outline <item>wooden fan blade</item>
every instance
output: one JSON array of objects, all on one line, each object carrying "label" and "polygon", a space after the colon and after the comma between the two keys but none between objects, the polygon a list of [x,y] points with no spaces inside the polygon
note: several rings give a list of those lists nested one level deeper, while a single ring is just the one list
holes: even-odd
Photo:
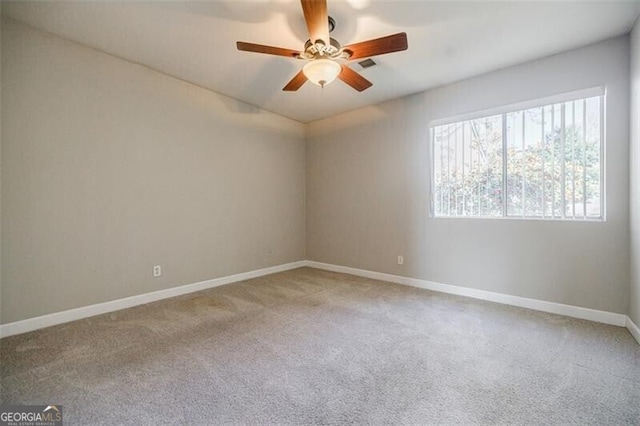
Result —
[{"label": "wooden fan blade", "polygon": [[276,47],[256,44],[238,41],[237,44],[237,49],[241,51],[246,51],[273,55],[289,57],[298,58],[300,52],[294,50]]},{"label": "wooden fan blade", "polygon": [[292,80],[283,88],[283,91],[297,91],[307,80],[307,78],[302,71],[295,75]]},{"label": "wooden fan blade", "polygon": [[368,88],[372,86],[371,82],[362,76],[345,65],[341,65],[342,70],[338,76],[338,78],[356,90],[361,92]]},{"label": "wooden fan blade", "polygon": [[351,52],[350,60],[380,55],[393,52],[405,50],[408,48],[408,43],[406,33],[400,33],[379,38],[344,46],[343,50]]},{"label": "wooden fan blade", "polygon": [[301,0],[302,8],[309,33],[311,42],[314,43],[318,40],[322,40],[326,46],[330,45],[329,27],[328,18],[327,5],[326,0]]}]

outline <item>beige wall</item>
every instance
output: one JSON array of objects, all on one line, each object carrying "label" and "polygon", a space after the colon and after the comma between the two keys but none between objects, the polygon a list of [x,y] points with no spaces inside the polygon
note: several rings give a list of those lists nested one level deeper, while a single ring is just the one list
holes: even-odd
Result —
[{"label": "beige wall", "polygon": [[[304,259],[304,224],[305,152],[303,125],[125,61],[6,20],[2,24],[2,200],[2,324],[58,311]],[[152,265],[163,265],[163,277],[152,279]]]},{"label": "beige wall", "polygon": [[[412,277],[461,286],[621,313],[626,313],[629,290],[629,160],[629,37],[621,37],[595,45],[481,76],[433,90],[311,123],[307,128],[307,258],[311,260]],[[594,86],[607,85],[607,183],[607,223],[589,223],[552,221],[455,219],[429,219],[428,121]],[[404,255],[404,266],[397,265],[397,255]]]},{"label": "beige wall", "polygon": [[631,125],[631,185],[630,192],[631,214],[631,280],[629,314],[633,321],[640,326],[640,20],[638,20],[631,35]]}]

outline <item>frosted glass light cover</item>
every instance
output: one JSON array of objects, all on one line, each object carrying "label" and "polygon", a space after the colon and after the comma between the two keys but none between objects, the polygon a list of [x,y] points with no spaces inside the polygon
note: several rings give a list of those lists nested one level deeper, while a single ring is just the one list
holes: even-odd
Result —
[{"label": "frosted glass light cover", "polygon": [[312,83],[322,87],[332,82],[337,77],[341,70],[341,66],[333,60],[325,59],[315,59],[306,64],[303,68],[303,72],[307,79],[312,82]]}]

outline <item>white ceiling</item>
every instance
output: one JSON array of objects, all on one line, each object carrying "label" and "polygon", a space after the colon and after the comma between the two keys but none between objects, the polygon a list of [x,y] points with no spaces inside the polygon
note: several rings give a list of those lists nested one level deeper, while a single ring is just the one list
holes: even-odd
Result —
[{"label": "white ceiling", "polygon": [[373,87],[360,94],[338,80],[322,89],[307,82],[298,92],[286,93],[280,89],[301,69],[304,61],[237,51],[234,43],[239,40],[300,50],[308,37],[299,0],[230,0],[226,1],[124,2],[2,2],[2,14],[36,27],[238,99],[301,122],[306,122],[387,100],[627,33],[640,12],[640,0],[620,2],[451,2],[352,0],[328,0],[329,13],[338,23],[332,35],[344,45],[403,31],[408,34],[409,50],[376,57],[377,66],[364,70],[354,62],[352,66],[373,83]]}]

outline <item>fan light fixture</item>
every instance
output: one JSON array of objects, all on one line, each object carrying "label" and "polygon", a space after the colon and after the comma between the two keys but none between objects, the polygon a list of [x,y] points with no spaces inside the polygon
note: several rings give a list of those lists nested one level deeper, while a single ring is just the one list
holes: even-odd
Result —
[{"label": "fan light fixture", "polygon": [[[402,51],[408,49],[407,35],[403,32],[382,37],[342,46],[340,42],[329,36],[335,27],[335,20],[328,15],[327,0],[300,0],[305,21],[309,34],[309,38],[305,43],[302,51],[241,41],[236,42],[237,50],[272,55],[309,61],[304,67],[295,74],[282,90],[288,92],[294,92],[298,90],[309,80],[315,85],[323,87],[337,78],[360,93],[372,86],[371,82],[348,66],[347,61],[369,58],[385,54]],[[373,0],[347,0],[357,9],[363,8],[369,5]]]},{"label": "fan light fixture", "polygon": [[303,72],[307,79],[314,84],[323,87],[335,80],[335,79],[340,73],[342,69],[340,65],[334,61],[329,59],[316,59],[307,63],[303,68]]}]

